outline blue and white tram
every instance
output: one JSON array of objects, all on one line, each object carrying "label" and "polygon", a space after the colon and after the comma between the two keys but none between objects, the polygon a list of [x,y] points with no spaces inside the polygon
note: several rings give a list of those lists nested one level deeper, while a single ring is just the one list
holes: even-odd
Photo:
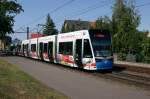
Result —
[{"label": "blue and white tram", "polygon": [[[61,33],[57,35],[48,36],[36,38],[23,41],[22,46],[27,45],[25,46],[29,46],[28,48],[26,47],[22,47],[27,49],[22,49],[23,54],[25,54],[27,55],[23,55],[29,57],[43,60],[61,64],[68,66],[80,68],[88,70],[103,70],[112,69],[113,65],[113,64],[112,44],[110,32],[106,30],[79,30],[81,31],[77,31],[65,33]],[[30,54],[26,54],[28,52]]]}]

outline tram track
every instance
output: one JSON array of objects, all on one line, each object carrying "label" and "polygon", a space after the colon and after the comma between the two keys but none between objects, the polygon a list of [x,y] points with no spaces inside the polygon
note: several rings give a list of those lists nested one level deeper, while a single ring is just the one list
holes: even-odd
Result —
[{"label": "tram track", "polygon": [[81,70],[73,68],[65,68],[65,66],[62,67],[61,65],[60,67],[64,68],[63,67],[68,70],[68,69],[72,71],[73,72],[81,73],[87,75],[96,77],[106,79],[112,80],[117,82],[124,83],[128,85],[135,86],[149,90],[150,90],[150,74],[146,73],[142,73],[128,70],[129,69],[122,68],[118,67],[120,68],[115,68],[111,71],[89,71]]},{"label": "tram track", "polygon": [[141,73],[133,72],[124,70],[122,71],[113,71],[110,73],[94,73],[94,76],[101,77],[105,79],[108,79],[121,82],[122,83],[124,83],[130,85],[139,87],[150,90],[150,75]]},{"label": "tram track", "polygon": [[125,80],[128,82],[129,80],[132,84],[132,82],[138,84],[147,85],[145,86],[149,85],[150,87],[150,77],[146,77],[142,75],[137,75],[133,73],[131,74],[132,73],[120,72],[112,72],[111,74],[107,74],[107,76],[111,76],[111,77],[120,79]]},{"label": "tram track", "polygon": [[89,71],[80,69],[74,68],[63,66],[58,66],[57,64],[57,68],[58,67],[65,70],[69,70],[73,72],[81,73],[82,74],[96,77],[100,78],[107,79],[115,81],[122,83],[129,84],[127,85],[135,86],[150,90],[150,74],[148,73],[139,72],[135,71],[131,71],[125,68],[121,67],[114,67],[114,69],[109,71]]}]

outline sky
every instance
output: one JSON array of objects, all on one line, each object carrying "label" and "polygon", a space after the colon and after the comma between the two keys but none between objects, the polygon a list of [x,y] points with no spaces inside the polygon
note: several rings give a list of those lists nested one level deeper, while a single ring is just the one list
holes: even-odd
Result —
[{"label": "sky", "polygon": [[[23,6],[24,12],[22,12],[15,17],[14,31],[19,32],[26,32],[26,28],[28,27],[30,28],[30,32],[36,32],[41,30],[42,28],[43,27],[37,25],[40,24],[45,24],[47,14],[49,13],[55,24],[57,29],[60,31],[63,24],[64,20],[78,20],[78,19],[86,21],[93,21],[97,19],[98,17],[103,16],[109,16],[111,19],[112,13],[112,9],[114,2],[114,0],[17,0],[18,3]],[[140,30],[148,30],[150,31],[150,0],[135,0],[135,6],[144,5],[136,8],[138,12],[138,13],[141,17],[141,22],[138,28]],[[26,33],[15,33],[11,35],[13,39],[17,38],[21,40],[27,39],[26,38]],[[149,4],[149,5],[145,5],[145,4]]]}]

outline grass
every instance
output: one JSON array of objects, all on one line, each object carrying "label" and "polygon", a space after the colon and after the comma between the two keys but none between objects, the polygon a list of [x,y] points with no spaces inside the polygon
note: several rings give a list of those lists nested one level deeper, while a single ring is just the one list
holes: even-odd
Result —
[{"label": "grass", "polygon": [[17,66],[11,64],[1,59],[0,60],[0,99],[68,99],[68,97],[61,93],[40,83],[40,82],[36,80],[22,71],[17,68]]}]

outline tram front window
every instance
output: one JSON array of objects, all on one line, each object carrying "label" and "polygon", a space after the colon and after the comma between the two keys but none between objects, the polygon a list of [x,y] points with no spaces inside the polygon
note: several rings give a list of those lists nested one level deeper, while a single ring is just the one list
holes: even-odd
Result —
[{"label": "tram front window", "polygon": [[83,57],[86,58],[92,58],[92,54],[90,44],[88,39],[84,39],[84,46]]},{"label": "tram front window", "polygon": [[95,32],[90,33],[91,40],[93,48],[95,58],[96,57],[107,57],[112,55],[111,42],[111,38],[109,33],[108,32],[104,32],[100,31],[100,32],[97,31]]},{"label": "tram front window", "polygon": [[[94,53],[95,57],[104,57],[111,56],[112,55],[111,48],[111,43],[106,40],[106,43],[105,41],[104,43],[105,40],[93,40],[92,46],[93,44]],[[101,41],[102,41],[102,42],[101,43]]]}]

